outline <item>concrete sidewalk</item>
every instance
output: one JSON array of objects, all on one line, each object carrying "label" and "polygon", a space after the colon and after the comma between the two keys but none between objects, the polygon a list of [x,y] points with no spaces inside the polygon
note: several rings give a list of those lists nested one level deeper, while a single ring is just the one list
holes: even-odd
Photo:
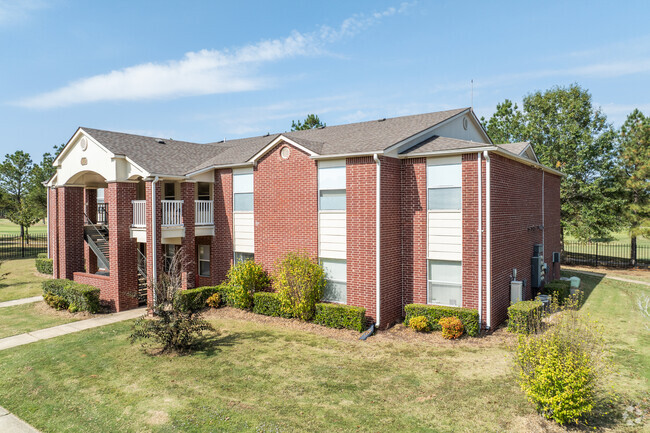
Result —
[{"label": "concrete sidewalk", "polygon": [[31,297],[14,300],[2,302],[0,302],[0,308],[7,307],[9,307],[19,305],[30,303],[38,302],[43,300],[43,296],[33,296],[35,297]]},{"label": "concrete sidewalk", "polygon": [[122,312],[103,315],[89,319],[69,323],[13,336],[2,339],[0,339],[0,351],[3,350],[27,344],[37,341],[56,337],[89,329],[140,317],[146,314],[146,307],[135,309]]},{"label": "concrete sidewalk", "polygon": [[39,433],[39,431],[9,412],[7,410],[0,406],[0,432],[5,433]]}]

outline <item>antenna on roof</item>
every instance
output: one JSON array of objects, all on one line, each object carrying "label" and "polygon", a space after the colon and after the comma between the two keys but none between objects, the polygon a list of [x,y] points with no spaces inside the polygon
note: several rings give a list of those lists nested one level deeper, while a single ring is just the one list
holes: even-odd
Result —
[{"label": "antenna on roof", "polygon": [[471,108],[473,111],[473,78],[471,81]]}]

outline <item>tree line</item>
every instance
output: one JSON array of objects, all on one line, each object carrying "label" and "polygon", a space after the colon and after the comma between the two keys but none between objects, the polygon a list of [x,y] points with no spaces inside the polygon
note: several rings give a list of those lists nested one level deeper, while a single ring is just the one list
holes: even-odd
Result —
[{"label": "tree line", "polygon": [[567,234],[584,241],[606,238],[613,232],[625,229],[630,235],[634,255],[637,235],[650,237],[650,121],[638,108],[631,112],[622,126],[617,129],[607,119],[601,109],[594,106],[590,92],[576,84],[565,87],[557,86],[545,91],[538,91],[525,95],[521,107],[507,99],[497,105],[495,113],[488,119],[481,118],[483,125],[494,143],[530,142],[541,163],[559,170],[565,175],[561,182],[561,208],[562,238]]}]

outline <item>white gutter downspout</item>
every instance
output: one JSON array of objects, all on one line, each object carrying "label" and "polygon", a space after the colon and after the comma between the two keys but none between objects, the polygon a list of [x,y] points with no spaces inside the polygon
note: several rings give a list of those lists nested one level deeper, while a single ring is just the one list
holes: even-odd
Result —
[{"label": "white gutter downspout", "polygon": [[153,296],[153,306],[156,307],[157,299],[155,286],[157,283],[157,255],[156,234],[157,230],[156,223],[156,183],[160,180],[157,175],[152,182],[152,247],[152,279],[154,287],[152,288]]},{"label": "white gutter downspout", "polygon": [[491,160],[488,151],[484,151],[484,156],[486,160],[486,304],[486,328],[491,329],[491,269],[491,191]]},{"label": "white gutter downspout", "polygon": [[375,326],[378,328],[380,325],[380,281],[380,241],[381,229],[380,225],[381,221],[380,214],[380,201],[381,187],[380,183],[381,177],[381,162],[376,153],[374,153],[373,158],[377,165],[376,176],[376,322]]},{"label": "white gutter downspout", "polygon": [[50,251],[50,194],[51,190],[48,186],[46,190],[47,191],[47,195],[46,199],[47,203],[47,229],[46,227],[47,233],[47,256],[49,260],[51,258]]},{"label": "white gutter downspout", "polygon": [[483,258],[482,243],[482,232],[483,234],[482,225],[482,156],[481,152],[478,152],[477,157],[478,163],[477,167],[478,177],[478,226],[477,230],[478,234],[478,315],[479,329],[482,325],[482,262]]}]

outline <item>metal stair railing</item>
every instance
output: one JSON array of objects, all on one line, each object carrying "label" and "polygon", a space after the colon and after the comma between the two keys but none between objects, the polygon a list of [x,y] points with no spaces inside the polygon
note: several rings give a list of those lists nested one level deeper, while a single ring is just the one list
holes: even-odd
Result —
[{"label": "metal stair railing", "polygon": [[[86,235],[86,231],[84,229],[84,238],[93,252],[106,270],[110,270],[109,265],[109,261],[97,244],[91,237]],[[86,227],[92,226],[95,231],[101,238],[105,243],[108,247],[108,241],[104,235],[98,230],[96,226],[84,211]]]}]

